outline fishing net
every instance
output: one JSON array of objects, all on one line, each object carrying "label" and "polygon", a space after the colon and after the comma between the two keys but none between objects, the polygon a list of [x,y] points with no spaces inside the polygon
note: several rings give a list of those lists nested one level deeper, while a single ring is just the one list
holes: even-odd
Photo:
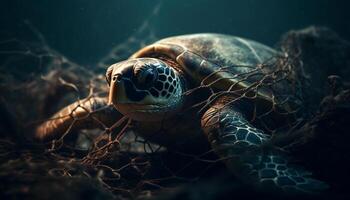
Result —
[{"label": "fishing net", "polygon": [[[111,193],[116,196],[129,198],[142,197],[151,197],[156,193],[170,190],[184,183],[192,183],[207,178],[224,169],[221,161],[226,158],[217,158],[211,150],[196,154],[172,150],[139,137],[132,129],[132,123],[130,119],[115,114],[115,109],[105,103],[108,89],[103,72],[108,65],[125,59],[134,51],[156,40],[155,30],[150,23],[151,19],[157,15],[160,6],[157,6],[136,32],[122,44],[118,45],[104,58],[98,63],[96,69],[89,69],[71,61],[63,55],[51,48],[40,33],[27,22],[29,28],[38,39],[30,43],[12,39],[0,42],[0,55],[3,59],[1,65],[1,92],[5,95],[2,99],[6,117],[22,123],[15,125],[11,131],[2,129],[3,138],[0,145],[1,175],[2,179],[10,183],[2,191],[9,195],[19,193],[25,196],[36,191],[39,179],[53,185],[51,191],[55,190],[55,181],[62,181],[79,188],[83,187],[107,197]],[[232,105],[239,101],[247,101],[252,109],[250,118],[251,122],[274,134],[281,127],[270,127],[273,116],[291,116],[286,123],[282,123],[282,130],[290,130],[298,125],[298,113],[301,109],[306,78],[303,73],[302,64],[297,53],[290,54],[289,49],[282,49],[282,53],[257,66],[241,66],[252,69],[245,73],[232,75],[229,79],[236,79],[236,84],[230,85],[224,90],[218,90],[214,87],[217,82],[225,80],[212,79],[216,74],[229,73],[228,66],[223,66],[203,80],[198,87],[189,89],[184,95],[191,96],[202,90],[209,94],[209,98],[188,106],[188,111],[193,109],[200,114],[217,100],[226,95],[233,96],[230,100],[223,103],[222,108]],[[42,123],[48,124],[52,129],[62,129],[60,134],[45,144],[34,142],[30,134]],[[259,94],[267,92],[270,96],[269,102],[261,101]],[[73,104],[57,115],[51,116],[69,103]],[[83,183],[90,182],[103,187],[90,188]],[[250,82],[249,86],[244,88],[235,86],[244,82]],[[67,194],[75,192],[71,188],[61,189]],[[65,121],[64,125],[56,126],[60,121]],[[108,114],[117,116],[105,119]],[[31,69],[27,66],[38,66]],[[90,129],[89,125],[93,125],[94,129]],[[262,104],[263,110],[259,110]]]},{"label": "fishing net", "polygon": [[[223,101],[219,109],[224,109],[231,106],[242,107],[246,107],[242,110],[247,113],[245,117],[248,117],[250,122],[262,129],[273,134],[282,130],[289,129],[295,125],[297,119],[302,117],[300,112],[303,107],[303,90],[305,86],[301,81],[307,78],[303,74],[299,73],[302,69],[302,64],[296,54],[289,55],[287,51],[282,54],[278,54],[272,57],[265,62],[254,66],[236,66],[244,69],[244,73],[233,74],[232,70],[232,66],[222,67],[217,70],[206,77],[200,82],[200,86],[186,92],[185,95],[189,95],[200,89],[206,89],[210,91],[209,98],[192,106],[195,107],[200,107],[199,113],[202,113],[217,101],[226,96],[231,97]],[[225,85],[224,90],[217,90],[217,85]],[[284,118],[286,121],[279,121]]]}]

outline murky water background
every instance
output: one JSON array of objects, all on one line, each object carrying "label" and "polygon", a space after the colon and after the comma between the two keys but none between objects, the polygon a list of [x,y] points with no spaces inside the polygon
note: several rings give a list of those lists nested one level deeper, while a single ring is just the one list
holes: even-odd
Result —
[{"label": "murky water background", "polygon": [[311,25],[320,25],[327,26],[333,29],[343,37],[350,38],[350,22],[349,3],[345,0],[297,0],[293,1],[269,0],[262,1],[258,0],[163,0],[106,0],[102,1],[92,0],[66,0],[60,1],[32,0],[28,1],[20,0],[5,0],[0,3],[0,15],[1,33],[16,35],[24,38],[29,36],[25,29],[23,22],[27,20],[43,34],[50,45],[73,60],[86,65],[92,65],[109,52],[112,47],[124,41],[138,30],[147,18],[151,16],[157,6],[160,6],[158,11],[147,25],[151,26],[158,38],[173,35],[200,32],[215,32],[236,35],[256,40],[269,45],[274,45],[279,39],[282,34],[291,29],[299,29]]}]

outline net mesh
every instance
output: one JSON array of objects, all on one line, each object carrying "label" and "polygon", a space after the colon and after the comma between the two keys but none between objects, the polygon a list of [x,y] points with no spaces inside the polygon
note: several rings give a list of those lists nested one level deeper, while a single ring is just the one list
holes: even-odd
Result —
[{"label": "net mesh", "polygon": [[[10,102],[9,109],[14,112],[18,121],[27,122],[20,125],[22,129],[15,140],[1,140],[1,153],[0,157],[2,161],[10,159],[18,164],[12,174],[2,174],[3,177],[15,177],[19,180],[23,175],[34,179],[38,176],[42,177],[67,177],[90,178],[96,180],[108,190],[117,195],[132,197],[152,194],[159,191],[169,189],[185,182],[194,182],[206,177],[210,176],[211,172],[223,168],[221,162],[224,158],[218,158],[209,151],[199,154],[184,153],[170,150],[139,137],[132,130],[131,120],[125,117],[106,124],[100,119],[99,112],[108,109],[114,109],[106,104],[95,110],[92,102],[96,99],[105,98],[108,90],[103,73],[97,73],[95,69],[89,69],[71,61],[63,55],[51,48],[39,32],[27,22],[29,28],[37,38],[35,42],[26,42],[15,39],[9,39],[0,42],[0,56],[4,58],[1,64],[1,91],[6,97],[3,101]],[[190,89],[184,95],[188,96],[193,95],[199,90],[209,91],[209,98],[188,107],[188,109],[196,109],[200,113],[204,111],[218,99],[226,94],[235,97],[222,105],[222,109],[243,99],[253,103],[251,118],[252,123],[259,121],[265,129],[275,133],[277,129],[269,127],[267,119],[271,118],[270,114],[276,112],[282,115],[294,115],[301,108],[290,106],[302,100],[300,79],[304,79],[298,71],[302,70],[302,64],[298,58],[298,54],[289,55],[287,50],[283,50],[284,54],[278,55],[265,63],[258,66],[241,66],[253,68],[246,73],[232,75],[231,79],[238,80],[236,84],[230,85],[226,90],[216,90],[213,86],[222,79],[211,79],[216,74],[226,72],[230,73],[229,67],[222,67],[202,81],[198,87]],[[98,63],[99,67],[105,69],[110,64],[124,59],[133,52],[157,39],[153,28],[149,22],[158,14],[159,6],[158,4],[150,16],[126,42],[117,46],[104,58]],[[41,123],[51,121],[55,122],[68,117],[71,119],[63,135],[43,145],[31,141],[24,130],[34,129]],[[269,90],[272,98],[263,110],[259,110],[259,93]],[[99,129],[85,130],[75,130],[74,127],[81,122],[86,123],[87,119],[92,124],[96,124]],[[68,112],[53,117],[49,117],[59,109],[74,101]],[[247,81],[251,83],[249,87],[237,89],[235,85]],[[1,165],[3,173],[7,165]],[[288,124],[289,128],[296,124]],[[37,66],[31,69],[27,66]],[[45,119],[36,121],[32,119]]]}]

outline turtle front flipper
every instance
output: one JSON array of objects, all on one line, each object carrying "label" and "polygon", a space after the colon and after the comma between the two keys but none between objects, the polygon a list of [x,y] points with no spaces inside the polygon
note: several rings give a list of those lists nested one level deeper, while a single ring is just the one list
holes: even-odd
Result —
[{"label": "turtle front flipper", "polygon": [[264,144],[270,139],[270,135],[264,134],[264,132],[252,126],[236,108],[221,107],[218,105],[214,105],[202,116],[202,128],[207,135],[210,143],[213,149],[226,164],[230,171],[243,182],[265,192],[275,191],[287,194],[317,194],[327,189],[327,185],[320,181],[314,179],[310,177],[311,173],[300,167],[292,164],[284,153],[276,148]]},{"label": "turtle front flipper", "polygon": [[114,107],[107,104],[107,98],[95,97],[90,97],[73,103],[65,107],[59,111],[50,118],[36,128],[35,133],[35,137],[40,140],[48,140],[58,138],[69,132],[74,131],[81,129],[89,129],[109,127],[119,120],[122,116]]}]

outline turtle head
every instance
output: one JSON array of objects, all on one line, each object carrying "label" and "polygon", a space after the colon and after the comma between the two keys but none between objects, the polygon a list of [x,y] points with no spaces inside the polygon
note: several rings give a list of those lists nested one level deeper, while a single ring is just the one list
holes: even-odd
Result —
[{"label": "turtle head", "polygon": [[108,81],[110,87],[109,98],[109,104],[113,104],[118,111],[136,121],[157,121],[170,116],[178,111],[182,107],[183,99],[183,83],[181,80],[181,75],[166,63],[158,59],[152,58],[138,58],[124,61],[114,64],[108,68],[106,75],[107,83]]}]

